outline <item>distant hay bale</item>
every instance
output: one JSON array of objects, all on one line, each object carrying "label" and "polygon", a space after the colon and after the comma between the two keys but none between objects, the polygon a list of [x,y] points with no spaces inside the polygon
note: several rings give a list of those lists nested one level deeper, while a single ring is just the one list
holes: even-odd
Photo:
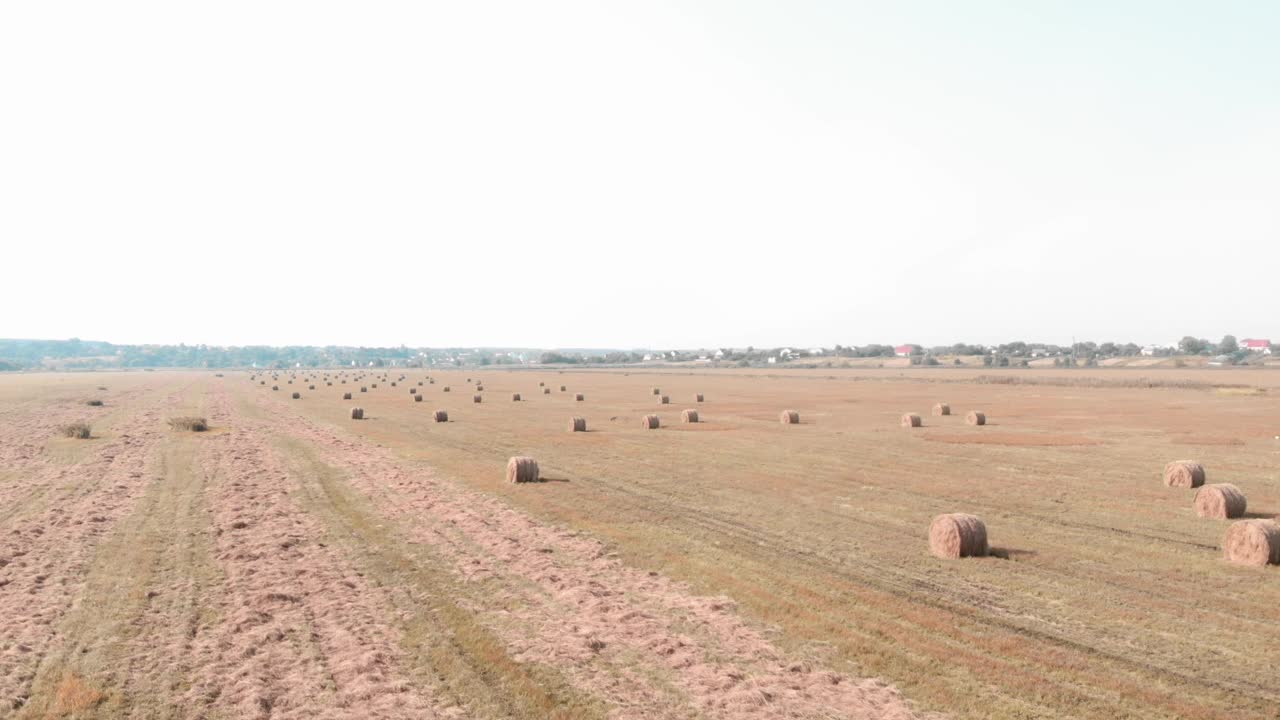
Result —
[{"label": "distant hay bale", "polygon": [[518,402],[522,399],[520,393],[513,393],[511,396],[511,400],[514,402]]},{"label": "distant hay bale", "polygon": [[447,410],[439,409],[433,412],[433,420],[438,423],[443,422],[448,422],[448,415]]},{"label": "distant hay bale", "polygon": [[410,387],[408,390],[409,394],[413,395],[417,392],[415,388]]},{"label": "distant hay bale", "polygon": [[451,390],[450,386],[444,386],[442,389],[443,392],[450,392]]},{"label": "distant hay bale", "polygon": [[377,383],[372,383],[371,382],[370,387],[375,388],[378,386]]},{"label": "distant hay bale", "polygon": [[699,423],[699,418],[698,411],[694,409],[686,409],[682,411],[681,420],[685,423]]},{"label": "distant hay bale", "polygon": [[99,407],[104,405],[103,401],[99,399],[91,399],[86,402],[86,405],[90,406]]},{"label": "distant hay bale", "polygon": [[585,418],[576,416],[570,418],[569,429],[570,432],[586,432],[586,422]]},{"label": "distant hay bale", "polygon": [[397,382],[393,381],[390,384],[391,387],[395,387],[397,386]]},{"label": "distant hay bale", "polygon": [[560,385],[559,388],[560,392],[565,392],[567,388],[566,387],[565,385]]},{"label": "distant hay bale", "polygon": [[540,478],[538,463],[533,458],[525,456],[515,456],[508,459],[506,471],[507,482],[514,483],[537,482]]},{"label": "distant hay bale", "polygon": [[659,399],[659,404],[669,404],[670,400],[669,396],[663,395]]},{"label": "distant hay bale", "polygon": [[476,395],[473,395],[473,403],[482,403],[482,396],[478,394],[474,394]]},{"label": "distant hay bale", "polygon": [[419,394],[415,394],[414,393],[413,398],[415,402],[422,402],[423,400],[423,395]]},{"label": "distant hay bale", "polygon": [[291,395],[292,399],[296,400],[301,398],[301,396],[299,392],[293,392]]},{"label": "distant hay bale", "polygon": [[660,425],[659,416],[652,414],[643,417],[642,422],[642,426],[646,429],[658,429]]},{"label": "distant hay bale", "polygon": [[310,390],[315,390],[315,386],[316,385],[312,384],[308,386],[309,391]]},{"label": "distant hay bale", "polygon": [[695,402],[701,403],[704,402],[704,396],[702,393],[698,393],[696,394],[695,395]]},{"label": "distant hay bale", "polygon": [[349,392],[345,393],[344,392],[342,399],[345,400],[351,400],[353,395]]},{"label": "distant hay bale", "polygon": [[798,411],[792,410],[783,410],[780,414],[780,422],[783,424],[799,424],[800,418]]},{"label": "distant hay bale", "polygon": [[986,424],[986,418],[985,413],[978,411],[971,411],[966,414],[965,422],[969,425],[978,426],[982,426]]},{"label": "distant hay bale", "polygon": [[940,558],[949,559],[986,556],[988,549],[987,531],[982,520],[976,516],[962,513],[951,513],[935,516],[929,528],[929,543],[931,553]]},{"label": "distant hay bale", "polygon": [[1226,483],[1204,485],[1197,490],[1192,504],[1200,518],[1229,519],[1243,517],[1247,506],[1246,497],[1236,486]]},{"label": "distant hay bale", "polygon": [[1204,468],[1200,463],[1186,460],[1172,461],[1165,466],[1163,479],[1165,485],[1170,487],[1191,488],[1201,487],[1205,482],[1206,476]]},{"label": "distant hay bale", "polygon": [[919,415],[912,413],[906,413],[901,418],[901,426],[910,428],[921,427],[922,425],[922,421]]},{"label": "distant hay bale", "polygon": [[352,407],[350,413],[351,419],[356,420],[364,420],[364,409],[359,407]]},{"label": "distant hay bale", "polygon": [[206,418],[195,416],[181,416],[168,418],[168,423],[171,429],[179,431],[202,432],[209,430]]},{"label": "distant hay bale", "polygon": [[483,391],[484,389],[483,385],[478,383],[475,387],[476,392],[477,391]]},{"label": "distant hay bale", "polygon": [[82,421],[78,421],[64,425],[59,428],[59,433],[65,437],[77,439],[90,439],[91,435],[91,426],[86,422]]},{"label": "distant hay bale", "polygon": [[541,381],[538,383],[539,387],[543,387],[545,386],[545,382]]},{"label": "distant hay bale", "polygon": [[362,393],[364,393],[368,391],[368,388],[365,386],[361,386],[360,391]]},{"label": "distant hay bale", "polygon": [[935,416],[948,416],[952,413],[949,404],[943,403],[938,403],[933,406],[932,413]]},{"label": "distant hay bale", "polygon": [[550,394],[552,390],[548,387],[544,387],[543,390],[543,394]]},{"label": "distant hay bale", "polygon": [[271,387],[272,391],[278,391],[278,385],[274,385]]},{"label": "distant hay bale", "polygon": [[585,397],[583,393],[576,393],[575,396],[575,401],[579,401],[580,402],[585,400]]},{"label": "distant hay bale", "polygon": [[651,391],[653,395],[660,395],[661,393],[660,388],[656,387],[651,387]]},{"label": "distant hay bale", "polygon": [[422,381],[418,381],[416,385],[420,387],[423,386],[423,382]]},{"label": "distant hay bale", "polygon": [[260,380],[260,385],[264,385],[265,387],[266,382],[267,381],[263,380],[261,382]]},{"label": "distant hay bale", "polygon": [[1228,528],[1223,540],[1224,559],[1234,564],[1257,566],[1272,564],[1280,565],[1280,526],[1273,520],[1251,519],[1234,522]]}]

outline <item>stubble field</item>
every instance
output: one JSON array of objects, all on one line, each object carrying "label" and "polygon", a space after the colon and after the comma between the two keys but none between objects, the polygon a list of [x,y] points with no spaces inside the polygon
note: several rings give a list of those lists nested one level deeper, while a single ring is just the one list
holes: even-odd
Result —
[{"label": "stubble field", "polygon": [[[1210,482],[1232,482],[1248,496],[1250,518],[1280,514],[1280,375],[1271,371],[867,371],[384,371],[355,379],[321,371],[269,375],[160,372],[4,376],[0,384],[0,717],[59,717],[904,718],[935,713],[958,718],[1275,718],[1280,704],[1280,568],[1237,568],[1220,560],[1226,522],[1195,517],[1189,491],[1164,487],[1159,474],[1169,459],[1193,458],[1206,464]],[[995,557],[947,562],[928,555],[926,529],[934,514],[960,511],[985,518]],[[512,454],[537,457],[546,482],[510,486],[502,473]],[[173,432],[165,419],[194,413],[210,419],[206,433]],[[56,437],[59,424],[89,419],[91,440]],[[924,428],[902,429],[897,418],[909,410],[924,416]],[[964,425],[971,408],[987,412],[986,427]],[[779,424],[782,409],[798,410],[800,425]],[[586,418],[588,433],[566,431],[574,415]],[[951,417],[928,415],[938,401],[951,403]],[[697,408],[701,423],[680,423],[685,408]],[[661,429],[641,428],[648,413],[660,415]]]}]

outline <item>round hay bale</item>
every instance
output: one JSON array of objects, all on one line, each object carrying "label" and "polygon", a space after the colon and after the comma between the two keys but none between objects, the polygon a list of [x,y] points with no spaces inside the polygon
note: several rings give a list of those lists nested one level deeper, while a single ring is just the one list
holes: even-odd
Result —
[{"label": "round hay bale", "polygon": [[704,402],[704,396],[702,393],[698,393],[696,394],[695,395],[695,402],[700,403]]},{"label": "round hay bale", "polygon": [[315,390],[315,385],[313,384],[311,385],[309,385],[308,388],[310,390]]},{"label": "round hay bale", "polygon": [[1197,490],[1193,500],[1193,504],[1198,516],[1203,518],[1224,519],[1240,518],[1244,515],[1247,505],[1246,497],[1236,486],[1226,483],[1204,485]]},{"label": "round hay bale", "polygon": [[370,387],[374,388],[378,387],[377,383],[372,383],[371,382]]},{"label": "round hay bale", "polygon": [[922,421],[919,415],[912,413],[905,413],[901,419],[901,426],[909,428],[922,427]]},{"label": "round hay bale", "polygon": [[475,388],[476,391],[483,391],[484,389],[483,385],[479,384],[477,384]]},{"label": "round hay bale", "polygon": [[586,422],[585,418],[576,416],[570,418],[569,429],[570,432],[586,432]]},{"label": "round hay bale", "polygon": [[659,404],[669,404],[670,401],[669,396],[663,395],[659,399]]},{"label": "round hay bale", "polygon": [[352,398],[352,394],[348,392],[344,393],[342,399],[345,400],[351,400]]},{"label": "round hay bale", "polygon": [[971,411],[966,414],[965,422],[969,425],[980,426],[986,425],[986,418],[985,413],[978,411]]},{"label": "round hay bale", "polygon": [[368,391],[368,389],[365,385],[360,388],[360,392],[364,393]]},{"label": "round hay bale", "polygon": [[296,400],[301,398],[301,396],[299,392],[293,392],[291,396],[292,398]]},{"label": "round hay bale", "polygon": [[364,420],[364,412],[363,408],[357,407],[353,407],[351,410],[351,419],[356,420]]},{"label": "round hay bale", "polygon": [[681,419],[683,423],[699,423],[699,418],[698,411],[694,409],[686,409],[682,411]]},{"label": "round hay bale", "polygon": [[933,406],[932,413],[935,416],[948,416],[952,413],[949,404],[943,403],[938,403]]},{"label": "round hay bale", "polygon": [[511,398],[512,402],[517,402],[521,401],[521,394],[519,393],[512,393]]},{"label": "round hay bale", "polygon": [[271,389],[273,390],[271,391],[278,391],[278,385],[273,385]]},{"label": "round hay bale", "polygon": [[1280,565],[1280,526],[1273,520],[1252,519],[1235,521],[1228,528],[1223,540],[1224,559],[1234,564],[1257,566],[1272,564]]},{"label": "round hay bale", "polygon": [[423,386],[423,382],[422,381],[418,381],[417,384],[417,386],[421,387]]},{"label": "round hay bale", "polygon": [[652,414],[643,417],[642,422],[642,426],[646,429],[658,429],[660,425],[659,416]]},{"label": "round hay bale", "polygon": [[415,394],[414,393],[413,398],[415,402],[422,402],[423,400],[423,395],[419,394]]},{"label": "round hay bale", "polygon": [[538,463],[533,458],[525,456],[515,456],[508,459],[506,474],[508,482],[514,483],[537,482],[540,478]]},{"label": "round hay bale", "polygon": [[433,420],[438,423],[441,422],[448,422],[448,416],[447,411],[442,409],[437,409],[433,414]]},{"label": "round hay bale", "polygon": [[988,543],[985,525],[981,519],[973,515],[961,513],[952,513],[935,516],[929,528],[929,543],[931,553],[940,558],[949,559],[986,556],[988,549]]},{"label": "round hay bale", "polygon": [[482,396],[478,394],[474,394],[476,395],[473,395],[473,403],[481,403],[482,401]]},{"label": "round hay bale", "polygon": [[393,381],[390,384],[391,387],[395,387],[397,386],[397,382]]},{"label": "round hay bale", "polygon": [[560,392],[565,392],[567,388],[566,387],[565,385],[560,385],[559,388]]},{"label": "round hay bale", "polygon": [[552,390],[548,387],[544,387],[543,390],[543,394],[550,394]]},{"label": "round hay bale", "polygon": [[581,393],[577,393],[576,395],[575,393],[575,401],[576,401],[580,402],[585,400],[585,396]]},{"label": "round hay bale", "polygon": [[798,411],[792,410],[783,410],[780,415],[780,420],[781,424],[799,424],[800,418]]},{"label": "round hay bale", "polygon": [[661,390],[657,387],[652,387],[651,390],[652,394],[656,396],[661,394]]},{"label": "round hay bale", "polygon": [[543,387],[545,386],[545,382],[541,381],[538,383],[539,387]]},{"label": "round hay bale", "polygon": [[1163,476],[1164,484],[1169,487],[1194,488],[1204,485],[1206,478],[1204,467],[1200,463],[1186,460],[1172,461],[1166,465]]},{"label": "round hay bale", "polygon": [[413,395],[417,392],[415,388],[410,387],[408,390],[409,394]]},{"label": "round hay bale", "polygon": [[264,385],[265,387],[265,380],[261,381],[260,380],[260,385]]}]

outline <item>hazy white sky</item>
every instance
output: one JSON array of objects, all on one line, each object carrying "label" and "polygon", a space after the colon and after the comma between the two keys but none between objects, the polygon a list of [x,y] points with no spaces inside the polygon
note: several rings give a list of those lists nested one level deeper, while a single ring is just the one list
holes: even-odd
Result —
[{"label": "hazy white sky", "polygon": [[0,336],[226,344],[505,345],[618,347],[1098,340],[1173,341],[1185,334],[1280,337],[1277,296],[1280,220],[1280,3],[1272,2],[506,2],[14,2],[0,3]]}]

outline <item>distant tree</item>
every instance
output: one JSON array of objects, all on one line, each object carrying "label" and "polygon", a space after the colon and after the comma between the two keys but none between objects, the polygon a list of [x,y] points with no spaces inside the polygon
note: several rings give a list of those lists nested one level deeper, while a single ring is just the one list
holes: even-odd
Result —
[{"label": "distant tree", "polygon": [[1236,352],[1240,349],[1237,340],[1233,335],[1226,334],[1218,344],[1217,349],[1218,353],[1223,354],[1231,354]]},{"label": "distant tree", "polygon": [[1196,355],[1206,350],[1209,344],[1207,340],[1199,339],[1192,336],[1185,336],[1179,341],[1178,348],[1183,354]]}]

